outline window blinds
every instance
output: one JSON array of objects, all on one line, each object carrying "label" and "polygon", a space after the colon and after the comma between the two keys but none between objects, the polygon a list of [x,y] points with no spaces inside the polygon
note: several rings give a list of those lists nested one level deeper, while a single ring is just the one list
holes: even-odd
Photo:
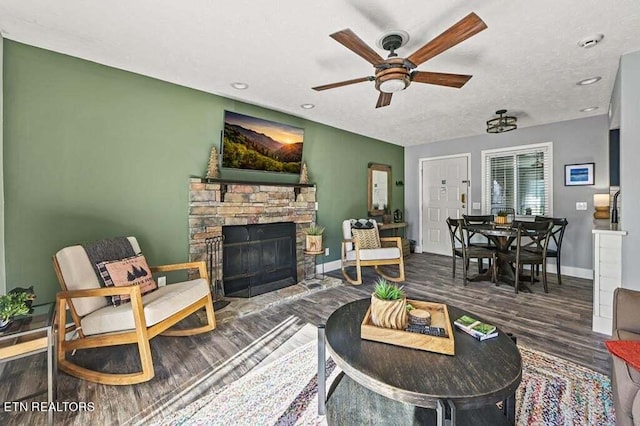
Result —
[{"label": "window blinds", "polygon": [[501,210],[513,211],[517,215],[552,215],[552,180],[551,173],[552,169],[551,143],[545,143],[498,150],[482,151],[483,171],[483,213],[488,214],[496,214]]}]

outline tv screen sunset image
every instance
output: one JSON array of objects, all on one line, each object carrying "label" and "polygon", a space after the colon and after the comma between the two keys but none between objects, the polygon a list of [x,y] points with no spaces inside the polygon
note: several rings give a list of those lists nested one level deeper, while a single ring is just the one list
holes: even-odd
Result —
[{"label": "tv screen sunset image", "polygon": [[222,156],[222,166],[229,168],[292,173],[300,173],[302,157],[303,135],[303,129],[283,124],[231,112],[225,110]]}]

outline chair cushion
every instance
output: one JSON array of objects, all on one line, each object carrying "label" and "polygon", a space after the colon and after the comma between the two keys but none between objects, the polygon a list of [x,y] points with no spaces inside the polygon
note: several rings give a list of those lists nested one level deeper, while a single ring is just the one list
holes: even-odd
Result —
[{"label": "chair cushion", "polygon": [[358,241],[360,249],[376,249],[381,247],[379,236],[377,229],[373,228],[367,229],[362,229],[352,228],[353,238]]},{"label": "chair cushion", "polygon": [[[399,247],[384,247],[386,248],[368,249],[363,249],[359,250],[360,260],[377,260],[394,259],[398,259],[402,256]],[[348,261],[354,261],[356,258],[356,251],[350,251],[346,253],[346,257]]]},{"label": "chair cushion", "polygon": [[[152,276],[151,271],[147,263],[145,257],[141,254],[120,260],[99,262],[97,265],[101,277],[106,287],[136,285],[140,285],[140,289],[142,296],[157,289],[157,285]],[[129,302],[130,295],[114,295],[109,297],[111,303],[115,306],[119,306],[120,304]]]},{"label": "chair cushion", "polygon": [[[95,289],[102,288],[84,248],[80,245],[65,247],[55,255],[62,275],[64,279],[67,290]],[[97,297],[93,297],[75,298],[71,300],[78,315],[82,316],[108,305],[108,300],[104,297],[101,296]],[[140,248],[135,237],[127,237],[135,253],[140,253]]]},{"label": "chair cushion", "polygon": [[[154,325],[201,299],[209,294],[209,286],[207,280],[203,278],[164,286],[142,297],[144,308],[144,314],[147,327]],[[85,335],[90,335],[134,329],[135,324],[132,312],[132,303],[127,303],[116,306],[106,306],[85,316],[81,321],[81,326]]]}]

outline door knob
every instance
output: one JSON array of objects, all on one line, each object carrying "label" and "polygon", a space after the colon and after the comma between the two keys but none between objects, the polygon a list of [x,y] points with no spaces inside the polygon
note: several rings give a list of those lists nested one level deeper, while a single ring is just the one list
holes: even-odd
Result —
[{"label": "door knob", "polygon": [[464,203],[466,202],[466,195],[467,194],[463,193],[461,195],[461,202]]}]

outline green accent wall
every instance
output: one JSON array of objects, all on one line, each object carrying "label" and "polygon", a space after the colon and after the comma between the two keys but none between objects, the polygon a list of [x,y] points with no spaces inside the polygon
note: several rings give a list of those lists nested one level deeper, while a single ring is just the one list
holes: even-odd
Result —
[{"label": "green accent wall", "polygon": [[[351,217],[366,217],[367,166],[370,161],[392,165],[392,181],[404,180],[404,148],[289,115],[11,41],[4,40],[4,202],[7,288],[34,285],[40,302],[53,300],[59,288],[50,259],[61,248],[81,242],[122,235],[136,235],[150,264],[182,262],[188,260],[188,178],[205,174],[211,145],[219,146],[224,109],[305,128],[303,157],[308,166],[311,181],[317,184],[318,223],[326,227],[325,243],[331,255],[322,259],[327,262],[339,259],[342,220]],[[223,170],[222,178],[296,182],[298,176]],[[404,208],[404,188],[392,185],[392,209]]]}]

